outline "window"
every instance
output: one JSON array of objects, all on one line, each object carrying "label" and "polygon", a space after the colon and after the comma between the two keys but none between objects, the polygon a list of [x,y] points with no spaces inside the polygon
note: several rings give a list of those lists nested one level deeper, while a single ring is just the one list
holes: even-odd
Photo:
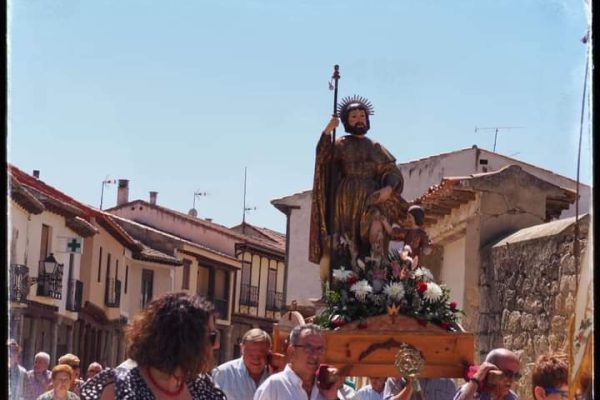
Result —
[{"label": "window", "polygon": [[115,276],[115,280],[116,278],[118,281],[119,275],[119,260],[116,260]]},{"label": "window", "polygon": [[152,300],[153,292],[153,270],[143,269],[142,272],[141,298],[141,305],[144,309],[148,303]]},{"label": "window", "polygon": [[229,274],[226,270],[216,269],[215,272],[215,278],[214,295],[213,302],[215,305],[215,309],[220,319],[224,319],[225,320],[229,318],[228,296],[229,294]]},{"label": "window", "polygon": [[43,224],[42,223],[41,239],[40,252],[40,256],[39,260],[42,261],[46,259],[50,253],[50,246],[51,230],[50,226]]},{"label": "window", "polygon": [[247,261],[243,261],[242,266],[241,284],[240,303],[242,305],[257,305],[252,301],[254,300],[252,295],[253,290],[257,292],[256,288],[252,288],[251,283],[252,268],[251,263]]},{"label": "window", "polygon": [[182,285],[182,289],[189,289],[190,287],[189,283],[190,279],[191,260],[187,259],[183,259],[183,270]]},{"label": "window", "polygon": [[268,269],[267,296],[267,301],[266,308],[269,310],[277,310],[276,303],[276,297],[277,275],[277,269]]},{"label": "window", "polygon": [[128,275],[129,267],[130,266],[126,265],[125,278],[124,293],[127,293],[128,283]]},{"label": "window", "polygon": [[197,294],[208,298],[209,294],[210,271],[207,267],[199,265],[198,269],[197,280]]},{"label": "window", "polygon": [[111,277],[110,276],[111,270],[110,272],[111,266],[111,255],[109,252],[107,255],[107,265],[106,278],[107,280]]},{"label": "window", "polygon": [[99,254],[98,269],[97,278],[97,282],[101,282],[101,271],[102,261],[103,249],[101,246],[99,249]]}]

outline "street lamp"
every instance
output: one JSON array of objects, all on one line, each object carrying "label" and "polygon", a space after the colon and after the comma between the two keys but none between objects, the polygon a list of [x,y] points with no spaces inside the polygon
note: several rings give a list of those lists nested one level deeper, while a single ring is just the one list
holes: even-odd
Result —
[{"label": "street lamp", "polygon": [[54,257],[52,252],[43,262],[44,272],[45,274],[50,275],[54,274],[55,271],[58,265],[58,263],[56,259]]},{"label": "street lamp", "polygon": [[111,180],[107,179],[102,181],[101,195],[100,206],[100,210],[102,210],[103,203],[103,199],[104,189],[106,185],[111,184],[115,184],[118,182],[115,180]]}]

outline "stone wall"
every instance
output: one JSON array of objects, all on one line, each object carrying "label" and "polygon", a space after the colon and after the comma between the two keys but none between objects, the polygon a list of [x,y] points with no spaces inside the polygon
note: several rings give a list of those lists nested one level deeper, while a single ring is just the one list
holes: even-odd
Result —
[{"label": "stone wall", "polygon": [[[530,382],[532,365],[539,355],[550,350],[565,350],[569,319],[574,310],[576,293],[577,274],[574,253],[574,223],[560,233],[483,249],[479,282],[481,299],[476,346],[476,360],[481,362],[489,350],[498,347],[504,347],[512,350],[521,356],[523,378],[515,386],[520,398],[531,398]],[[587,243],[589,218],[580,219],[580,263]]]}]

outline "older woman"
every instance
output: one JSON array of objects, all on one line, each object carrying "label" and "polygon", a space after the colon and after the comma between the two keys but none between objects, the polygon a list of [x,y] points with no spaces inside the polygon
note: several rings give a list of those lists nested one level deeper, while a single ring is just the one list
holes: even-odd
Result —
[{"label": "older woman", "polygon": [[134,318],[133,323],[126,330],[127,352],[129,359],[116,368],[104,370],[86,382],[81,389],[81,398],[89,399],[225,399],[223,392],[215,387],[208,373],[213,365],[213,350],[219,347],[218,334],[215,324],[212,304],[201,298],[183,293],[169,293],[151,302],[143,312]]},{"label": "older woman", "polygon": [[63,364],[57,364],[52,370],[51,375],[52,389],[39,396],[36,400],[79,400],[80,398],[74,393],[69,391],[69,388],[73,379],[74,375],[73,369],[69,365]]}]

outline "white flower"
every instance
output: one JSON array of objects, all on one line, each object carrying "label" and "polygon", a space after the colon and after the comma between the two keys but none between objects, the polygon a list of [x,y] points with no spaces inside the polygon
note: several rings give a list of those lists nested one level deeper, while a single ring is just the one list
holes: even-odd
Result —
[{"label": "white flower", "polygon": [[423,267],[418,267],[414,272],[414,274],[415,278],[419,279],[419,278],[426,282],[432,282],[433,280],[433,275],[431,271],[427,268]]},{"label": "white flower", "polygon": [[392,282],[394,283],[387,284],[384,288],[384,292],[390,299],[394,301],[398,301],[402,299],[404,297],[405,291],[402,283],[398,282]]},{"label": "white flower", "polygon": [[435,302],[439,300],[442,296],[443,292],[441,287],[435,283],[434,282],[431,282],[427,283],[427,288],[425,292],[423,294],[424,299],[430,302]]},{"label": "white flower", "polygon": [[349,270],[345,270],[345,269],[346,268],[342,267],[339,269],[334,269],[333,272],[333,278],[339,281],[344,282],[348,280],[353,274],[353,271]]},{"label": "white flower", "polygon": [[357,282],[351,286],[350,290],[355,293],[356,298],[362,302],[364,302],[366,298],[367,294],[371,293],[373,289],[372,288],[369,284],[367,280],[362,280]]}]

